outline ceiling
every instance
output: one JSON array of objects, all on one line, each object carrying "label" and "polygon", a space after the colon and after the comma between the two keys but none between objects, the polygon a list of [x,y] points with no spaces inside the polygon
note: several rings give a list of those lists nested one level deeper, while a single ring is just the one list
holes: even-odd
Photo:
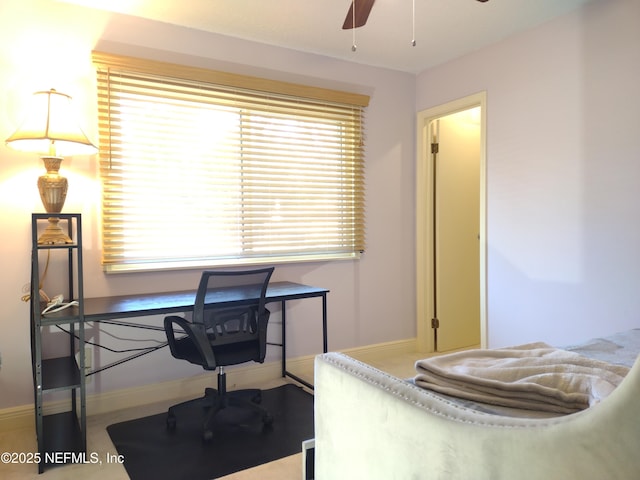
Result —
[{"label": "ceiling", "polygon": [[[366,25],[354,30],[342,30],[342,25],[352,0],[109,0],[61,0],[70,3],[125,14],[258,42],[401,71],[416,73],[497,42],[510,35],[535,26],[596,0],[490,0],[484,4],[474,0],[376,0]],[[412,47],[413,33],[412,11],[415,2],[415,35],[416,45]],[[354,32],[356,49],[352,49]]]}]

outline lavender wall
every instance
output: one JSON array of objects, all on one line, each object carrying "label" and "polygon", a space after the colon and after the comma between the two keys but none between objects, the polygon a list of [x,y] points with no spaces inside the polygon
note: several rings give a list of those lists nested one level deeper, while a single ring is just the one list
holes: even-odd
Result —
[{"label": "lavender wall", "polygon": [[640,96],[637,89],[640,76],[640,3],[635,0],[601,0],[587,7],[468,56],[422,73],[417,80],[417,111],[480,91],[487,90],[487,147],[488,338],[490,347],[540,340],[560,345],[640,325],[640,204],[637,191],[640,184]]},{"label": "lavender wall", "polygon": [[[54,87],[71,94],[83,110],[87,133],[96,140],[95,86],[89,53],[95,49],[338,89],[344,89],[372,96],[367,115],[366,177],[367,199],[367,251],[359,261],[324,262],[278,266],[273,278],[323,286],[332,290],[328,297],[329,348],[336,349],[407,339],[415,337],[413,184],[415,76],[248,42],[178,27],[94,11],[56,2],[35,0],[7,0],[0,7],[0,137],[6,138],[14,131],[32,91]],[[3,359],[0,374],[0,409],[29,403],[33,400],[29,347],[28,305],[20,301],[23,285],[29,282],[30,212],[42,210],[34,183],[43,166],[37,156],[18,153],[0,145],[0,209],[4,236],[0,248],[0,300],[3,306],[0,316],[0,350]],[[84,215],[85,269],[85,293],[90,296],[196,288],[198,271],[105,275],[100,268],[100,183],[95,159],[66,159],[62,167],[71,184],[65,211],[80,211]],[[101,392],[202,373],[198,368],[174,361],[165,350],[95,376],[89,392]],[[289,354],[294,357],[321,351],[321,302],[317,299],[291,303],[288,334]],[[94,340],[121,349],[128,345],[95,326],[88,331]],[[151,334],[109,329],[118,336],[147,338]],[[46,286],[48,293],[58,293],[54,274],[50,270]],[[277,341],[280,311],[273,305],[273,335]],[[45,348],[52,355],[60,349],[52,335]],[[102,351],[96,363],[107,363],[113,356]],[[275,347],[268,358],[279,359],[280,351]]]},{"label": "lavender wall", "polygon": [[[637,325],[640,229],[637,190],[640,178],[639,106],[640,45],[640,4],[635,0],[597,0],[593,5],[418,76],[406,74],[105,13],[45,0],[4,0],[0,6],[0,138],[6,138],[14,131],[32,91],[54,87],[73,95],[90,136],[96,139],[95,85],[89,52],[96,49],[371,94],[367,118],[367,251],[360,261],[279,265],[274,277],[329,287],[330,348],[339,349],[415,337],[414,235],[415,112],[484,90],[488,93],[487,181],[488,285],[488,339],[491,347],[540,340],[561,345]],[[36,157],[0,147],[0,217],[2,226],[0,296],[3,307],[0,317],[0,409],[29,404],[32,398],[27,304],[20,302],[23,287],[29,280],[29,213],[42,210],[34,182],[43,167]],[[90,296],[193,288],[199,274],[195,271],[117,275],[105,276],[100,267],[100,181],[95,161],[78,157],[65,160],[63,168],[71,186],[65,210],[84,213],[86,293]],[[201,373],[174,360],[164,351],[106,372],[92,383],[92,391],[101,392]],[[319,302],[302,301],[292,307],[289,343],[293,357],[316,353],[321,338],[318,326]],[[123,347],[121,341],[95,329],[90,333],[109,346]],[[54,275],[50,275],[47,288],[55,293]]]}]

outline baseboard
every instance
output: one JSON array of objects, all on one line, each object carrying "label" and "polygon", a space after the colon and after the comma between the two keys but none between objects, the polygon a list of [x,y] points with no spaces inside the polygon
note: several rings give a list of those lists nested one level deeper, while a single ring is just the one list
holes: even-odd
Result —
[{"label": "baseboard", "polygon": [[417,350],[417,341],[416,337],[411,339],[389,342],[341,350],[342,352],[359,360],[365,362],[371,359],[376,359],[416,352]]},{"label": "baseboard", "polygon": [[0,431],[6,431],[19,428],[29,427],[35,429],[35,417],[33,404],[7,408],[0,410]]},{"label": "baseboard", "polygon": [[[198,396],[206,387],[211,385],[211,374],[203,374],[187,378],[118,390],[87,396],[87,415],[97,415],[133,407],[149,404],[149,399],[159,402],[176,400]],[[263,364],[237,367],[228,370],[228,389],[241,388],[278,379],[281,375],[281,365],[279,360]],[[413,352],[416,348],[416,339],[410,339],[341,350],[342,352],[366,362],[368,358],[376,358]],[[34,428],[35,422],[33,404],[0,409],[0,430],[4,431],[19,428]],[[315,354],[287,360],[287,369],[293,372],[313,372]],[[44,409],[44,415],[62,412],[68,408],[68,401],[50,402]]]}]

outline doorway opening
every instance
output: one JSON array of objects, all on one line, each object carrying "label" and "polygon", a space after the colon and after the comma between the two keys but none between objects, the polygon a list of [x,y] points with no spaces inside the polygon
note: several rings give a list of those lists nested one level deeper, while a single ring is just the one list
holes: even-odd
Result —
[{"label": "doorway opening", "polygon": [[486,347],[486,166],[486,91],[417,113],[417,126],[416,225],[417,345],[421,352],[446,351],[475,346]]}]

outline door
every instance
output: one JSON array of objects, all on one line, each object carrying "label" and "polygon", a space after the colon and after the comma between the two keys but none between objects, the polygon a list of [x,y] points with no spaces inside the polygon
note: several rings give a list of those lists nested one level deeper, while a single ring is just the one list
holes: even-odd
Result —
[{"label": "door", "polygon": [[482,92],[419,113],[417,121],[416,214],[416,287],[417,347],[423,352],[445,351],[472,346],[486,347],[486,212],[485,161],[486,139],[485,131],[486,93]]},{"label": "door", "polygon": [[434,208],[433,218],[434,246],[434,276],[433,280],[434,310],[434,351],[447,351],[480,344],[480,283],[479,253],[480,141],[479,106],[471,109],[444,116],[432,121],[430,127],[433,148],[432,153]]}]

